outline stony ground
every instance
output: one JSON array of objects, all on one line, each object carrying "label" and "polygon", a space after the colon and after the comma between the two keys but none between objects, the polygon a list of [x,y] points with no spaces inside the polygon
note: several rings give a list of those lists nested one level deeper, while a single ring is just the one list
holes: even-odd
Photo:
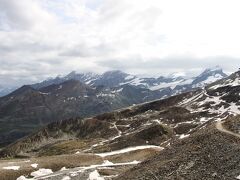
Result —
[{"label": "stony ground", "polygon": [[157,154],[162,149],[154,148],[145,148],[143,149],[133,150],[122,152],[118,152],[111,154],[94,154],[80,153],[69,155],[46,156],[42,157],[19,159],[12,159],[0,160],[0,174],[1,180],[12,180],[16,179],[21,176],[24,176],[28,178],[32,178],[31,173],[38,171],[40,169],[48,169],[54,172],[49,175],[45,175],[43,174],[38,177],[35,177],[35,179],[61,179],[68,176],[72,179],[88,179],[89,175],[96,169],[100,176],[104,177],[107,179],[119,174],[139,163]]},{"label": "stony ground", "polygon": [[[202,129],[198,132],[194,133],[193,135],[178,142],[169,148],[162,151],[157,155],[150,159],[136,166],[132,169],[128,171],[116,178],[117,179],[141,180],[154,179],[187,179],[191,180],[206,179],[225,179],[232,180],[237,178],[240,174],[240,138],[234,135],[230,134],[220,131],[215,127],[215,122],[207,127]],[[238,117],[238,118],[240,122],[240,118]]]}]

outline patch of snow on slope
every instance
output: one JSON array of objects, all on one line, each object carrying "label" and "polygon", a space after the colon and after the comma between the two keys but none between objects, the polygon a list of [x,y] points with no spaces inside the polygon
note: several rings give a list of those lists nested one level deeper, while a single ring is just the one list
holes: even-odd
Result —
[{"label": "patch of snow on slope", "polygon": [[169,88],[173,89],[178,85],[184,85],[189,83],[191,81],[179,80],[181,81],[177,81],[168,83],[162,83],[158,85],[154,86],[151,86],[149,89],[153,91],[156,90],[158,90],[169,87]]},{"label": "patch of snow on slope", "polygon": [[125,80],[131,80],[135,77],[132,75],[128,75],[130,76],[125,77]]},{"label": "patch of snow on slope", "polygon": [[201,93],[203,92],[199,93],[190,98],[187,98],[183,100],[183,101],[178,104],[180,105],[187,105],[187,104],[197,100],[203,97],[203,93]]},{"label": "patch of snow on slope", "polygon": [[226,102],[220,99],[222,97],[216,96],[209,96],[211,97],[207,97],[203,102],[202,100],[199,104],[200,106],[210,102],[212,102],[216,105],[220,104],[222,102]]},{"label": "patch of snow on slope", "polygon": [[[142,79],[140,78],[136,78],[132,80],[131,80],[130,84],[135,86],[139,86],[142,85],[146,87],[149,86],[145,83],[142,83]],[[125,82],[125,84],[126,84],[126,83]]]},{"label": "patch of snow on slope", "polygon": [[24,176],[21,176],[16,179],[17,180],[30,180]]},{"label": "patch of snow on slope", "polygon": [[61,88],[64,86],[60,85],[57,90],[63,89]]},{"label": "patch of snow on slope", "polygon": [[239,106],[234,103],[230,103],[229,111],[235,114],[240,114]]},{"label": "patch of snow on slope", "polygon": [[36,177],[38,177],[51,174],[54,172],[50,169],[40,169],[31,173],[31,176]]},{"label": "patch of snow on slope", "polygon": [[118,154],[121,154],[137,150],[141,150],[146,149],[153,148],[161,150],[165,149],[164,148],[159,146],[149,145],[144,145],[146,146],[141,146],[131,147],[123,149],[110,152],[95,154],[102,157],[110,156]]},{"label": "patch of snow on slope", "polygon": [[120,89],[113,91],[110,92],[113,94],[117,93],[122,92],[123,88],[120,88]]},{"label": "patch of snow on slope", "polygon": [[108,166],[115,165],[113,163],[107,160],[106,159],[102,165]]},{"label": "patch of snow on slope", "polygon": [[8,170],[16,170],[14,171],[19,170],[20,166],[9,166],[7,167],[3,167],[3,169]]},{"label": "patch of snow on slope", "polygon": [[34,163],[35,164],[31,164],[31,167],[36,168],[38,167],[38,164]]},{"label": "patch of snow on slope", "polygon": [[231,84],[231,86],[239,86],[240,84],[240,78],[239,77],[235,79]]},{"label": "patch of snow on slope", "polygon": [[240,180],[240,175],[235,178],[239,180]]},{"label": "patch of snow on slope", "polygon": [[181,134],[183,135],[180,135],[179,139],[183,139],[190,136],[190,134],[184,135],[186,134]]},{"label": "patch of snow on slope", "polygon": [[88,180],[104,180],[104,178],[100,176],[100,175],[97,170],[95,170],[89,174],[89,176]]},{"label": "patch of snow on slope", "polygon": [[215,74],[214,76],[210,76],[205,80],[193,86],[196,87],[203,87],[204,85],[212,83],[223,78],[224,77],[219,74]]},{"label": "patch of snow on slope", "polygon": [[237,74],[235,79],[234,80],[230,79],[226,80],[223,84],[218,84],[214,86],[210,87],[210,89],[216,89],[220,87],[231,86],[232,87],[239,86],[240,84],[240,78],[238,74]]},{"label": "patch of snow on slope", "polygon": [[72,179],[68,176],[66,176],[61,179],[63,180],[68,180]]},{"label": "patch of snow on slope", "polygon": [[65,167],[64,167],[60,169],[60,171],[64,171],[68,169]]}]

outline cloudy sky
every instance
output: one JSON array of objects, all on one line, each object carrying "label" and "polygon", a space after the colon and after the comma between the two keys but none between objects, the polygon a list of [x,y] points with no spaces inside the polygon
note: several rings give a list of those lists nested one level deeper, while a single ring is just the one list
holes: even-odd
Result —
[{"label": "cloudy sky", "polygon": [[165,74],[175,72],[186,72],[190,74],[199,73],[203,68],[219,65],[227,72],[236,71],[240,63],[240,0],[112,0],[0,0],[0,85],[8,85],[30,83],[61,74],[66,74],[73,70],[81,72],[91,71],[99,73],[109,70],[117,69],[136,74]]}]

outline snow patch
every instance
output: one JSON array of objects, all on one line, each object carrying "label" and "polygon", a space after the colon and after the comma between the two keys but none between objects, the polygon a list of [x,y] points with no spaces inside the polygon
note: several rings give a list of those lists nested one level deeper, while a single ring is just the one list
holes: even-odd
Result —
[{"label": "snow patch", "polygon": [[63,169],[62,167],[60,171],[64,171],[68,169],[65,167],[63,167]]},{"label": "snow patch", "polygon": [[107,160],[106,159],[102,165],[109,166],[113,165],[115,164]]},{"label": "snow patch", "polygon": [[104,180],[104,178],[100,176],[100,175],[97,170],[95,170],[89,174],[89,176],[88,180]]},{"label": "snow patch", "polygon": [[153,91],[158,90],[165,88],[169,88],[168,87],[172,89],[172,90],[176,88],[175,87],[179,85],[179,86],[182,85],[190,84],[192,80],[179,80],[181,81],[177,81],[166,83],[161,83],[157,85],[150,87],[149,89]]},{"label": "snow patch", "polygon": [[3,169],[8,170],[16,170],[14,171],[19,170],[20,166],[9,166],[7,167],[3,167]]},{"label": "snow patch", "polygon": [[66,176],[61,179],[63,180],[68,180],[72,179],[68,176]]},{"label": "snow patch", "polygon": [[34,163],[35,164],[31,164],[31,167],[36,168],[38,167],[38,164]]},{"label": "snow patch", "polygon": [[50,169],[46,169],[42,168],[44,169],[40,169],[31,173],[31,176],[36,177],[38,177],[51,174],[54,172]]},{"label": "snow patch", "polygon": [[141,146],[131,147],[123,149],[110,152],[95,154],[102,157],[110,156],[118,154],[121,154],[133,151],[147,149],[152,148],[160,150],[163,150],[164,148],[159,146],[149,145],[143,145],[145,146]]},{"label": "snow patch", "polygon": [[132,75],[127,75],[129,76],[125,77],[125,80],[130,80],[134,78],[134,76]]},{"label": "snow patch", "polygon": [[63,89],[61,88],[64,86],[60,85],[57,90]]},{"label": "snow patch", "polygon": [[181,134],[183,135],[180,135],[179,139],[183,139],[189,137],[190,135],[191,134],[184,135],[186,134]]},{"label": "snow patch", "polygon": [[24,176],[21,176],[16,179],[17,180],[30,180]]},{"label": "snow patch", "polygon": [[71,172],[70,175],[71,177],[75,177],[79,174],[76,172]]}]

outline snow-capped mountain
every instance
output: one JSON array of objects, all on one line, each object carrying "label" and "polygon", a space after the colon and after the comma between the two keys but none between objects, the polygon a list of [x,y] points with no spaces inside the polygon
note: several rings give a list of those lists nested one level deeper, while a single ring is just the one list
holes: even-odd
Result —
[{"label": "snow-capped mountain", "polygon": [[[207,84],[211,83],[215,81],[223,78],[227,76],[220,67],[215,68],[207,69],[198,76],[194,77],[186,77],[181,73],[173,73],[168,76],[160,76],[156,78],[154,77],[141,77],[134,75],[128,74],[118,70],[114,71],[110,71],[106,72],[101,75],[93,73],[78,73],[74,71],[70,73],[65,76],[58,76],[55,78],[51,78],[46,80],[42,82],[31,85],[34,89],[40,89],[47,86],[55,84],[56,85],[60,84],[68,80],[77,80],[86,84],[92,87],[100,86],[109,87],[107,88],[118,87],[119,89],[124,85],[129,85],[133,86],[147,89],[151,91],[163,91],[168,92],[164,98],[170,95],[174,95],[194,89],[203,87]],[[0,87],[0,97],[8,94],[17,89],[16,87],[12,88],[6,88]]]},{"label": "snow-capped mountain", "polygon": [[198,76],[196,77],[192,83],[193,86],[198,87],[202,87],[206,85],[207,84],[213,83],[214,82],[225,77],[227,77],[227,76],[220,67],[218,67],[211,69],[207,69],[202,73]]},{"label": "snow-capped mountain", "polygon": [[92,73],[76,73],[76,71],[72,71],[72,72],[66,75],[67,76],[60,77],[62,76],[58,76],[55,78],[51,78],[46,80],[42,82],[31,85],[33,88],[38,89],[49,86],[49,85],[53,85],[53,84],[57,85],[63,83],[64,81],[73,80],[77,80],[86,84],[91,84],[92,81],[98,79],[99,75]]},{"label": "snow-capped mountain", "polygon": [[207,84],[211,83],[215,81],[223,78],[227,76],[220,67],[215,67],[217,68],[207,69],[198,76],[194,77],[187,78],[178,73],[175,73],[165,77],[161,76],[157,78],[151,78],[139,77],[135,75],[128,74],[121,71],[110,71],[106,72],[101,75],[96,74],[92,73],[77,73],[73,71],[69,74],[63,77],[57,77],[54,79],[47,80],[37,84],[31,86],[37,89],[54,84],[59,84],[67,80],[73,79],[74,80],[78,80],[93,87],[99,86],[103,86],[111,88],[114,87],[120,87],[123,85],[129,85],[133,86],[147,89],[153,91],[157,90],[162,91],[167,89],[171,91],[170,95],[173,95],[192,90],[192,89],[204,87]]}]

